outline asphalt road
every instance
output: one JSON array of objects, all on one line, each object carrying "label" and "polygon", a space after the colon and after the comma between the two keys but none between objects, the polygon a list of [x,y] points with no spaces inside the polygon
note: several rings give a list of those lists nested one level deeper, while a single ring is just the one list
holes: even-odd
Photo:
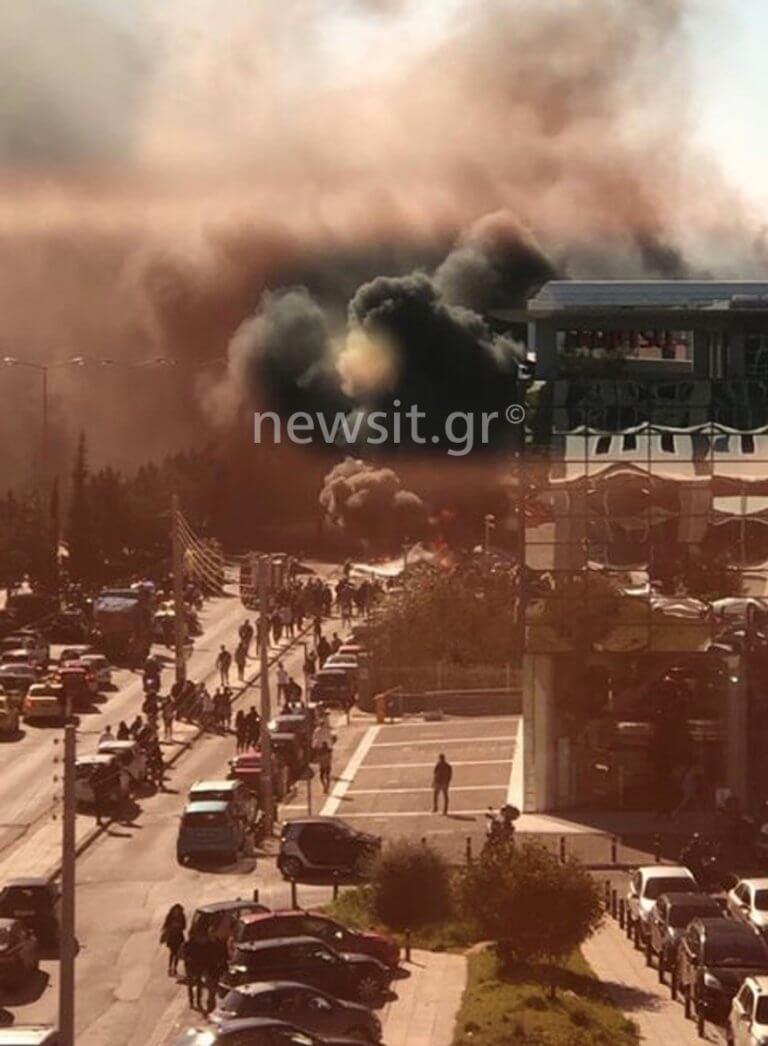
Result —
[{"label": "asphalt road", "polygon": [[[166,953],[158,944],[161,923],[172,902],[181,902],[190,913],[200,904],[220,898],[247,896],[258,886],[265,904],[288,906],[291,893],[275,869],[274,858],[243,859],[231,866],[182,867],[176,863],[175,845],[179,818],[192,781],[225,775],[235,746],[233,736],[203,735],[181,756],[172,770],[164,792],[140,800],[138,813],[131,824],[113,824],[77,861],[77,933],[81,948],[77,962],[77,1042],[86,1046],[130,1044],[138,1046],[165,1041],[174,1026],[184,1026],[195,1016],[187,1011],[184,989],[166,976]],[[58,962],[43,961],[39,977],[18,993],[5,993],[1,1004],[13,1013],[16,1022],[56,1022]],[[220,642],[228,640],[244,616],[238,600],[232,599],[212,608],[208,632],[198,644],[209,665]],[[366,726],[354,723],[339,730],[339,759],[345,762]],[[301,680],[304,649],[300,642],[282,658],[289,673]],[[125,717],[124,702],[132,700],[121,694],[107,716],[103,711],[94,722],[94,734],[105,721],[115,722]],[[315,903],[330,896],[328,888],[301,887],[300,902]],[[243,705],[258,704],[257,687],[241,696]],[[306,793],[303,785],[296,812],[306,810]],[[325,628],[328,634],[338,625],[334,620]],[[43,797],[50,802],[50,790]]]},{"label": "asphalt road", "polygon": [[[0,745],[3,772],[0,776],[0,862],[5,851],[49,816],[54,803],[55,785],[54,781],[55,769],[53,761],[56,751],[54,740],[62,734],[58,727],[22,723],[20,736],[14,739],[3,739]],[[91,710],[81,714],[78,737],[84,751],[91,750],[107,722],[115,729],[121,718],[129,722],[140,712],[143,696],[140,673],[124,669],[113,670],[113,690],[103,694]],[[230,596],[207,601],[200,615],[203,634],[196,638],[188,669],[191,679],[210,672],[221,642],[232,646],[245,613],[238,598]],[[153,650],[161,659],[170,661],[168,648],[156,644]],[[171,665],[163,672],[165,687],[171,682]],[[54,644],[51,655],[56,658],[64,646]]]}]

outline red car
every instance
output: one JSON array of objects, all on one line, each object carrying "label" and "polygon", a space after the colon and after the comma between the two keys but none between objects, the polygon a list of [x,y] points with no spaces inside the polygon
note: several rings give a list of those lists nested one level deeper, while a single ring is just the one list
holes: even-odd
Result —
[{"label": "red car", "polygon": [[396,968],[399,963],[400,948],[397,942],[393,939],[377,933],[351,930],[323,913],[295,909],[290,909],[260,914],[243,914],[237,921],[234,932],[234,943],[240,943],[298,936],[317,938],[338,951],[372,956],[389,967]]}]

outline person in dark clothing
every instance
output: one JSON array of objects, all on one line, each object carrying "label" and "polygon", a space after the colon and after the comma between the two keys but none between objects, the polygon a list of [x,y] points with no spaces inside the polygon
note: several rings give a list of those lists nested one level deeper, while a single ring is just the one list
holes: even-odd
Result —
[{"label": "person in dark clothing", "polygon": [[246,718],[246,731],[247,745],[253,747],[258,746],[260,739],[260,731],[261,719],[254,706],[251,706]]},{"label": "person in dark clothing", "polygon": [[238,679],[241,683],[244,679],[244,676],[247,658],[247,648],[244,642],[241,640],[235,651],[234,658],[238,675]]},{"label": "person in dark clothing", "polygon": [[124,721],[120,721],[116,735],[116,740],[129,740],[131,735],[128,725]]},{"label": "person in dark clothing", "polygon": [[247,746],[247,718],[243,709],[238,709],[235,718],[236,750],[238,753],[243,751]]},{"label": "person in dark clothing", "polygon": [[185,976],[190,1008],[202,1010],[202,998],[207,966],[207,941],[204,937],[190,936],[183,946],[183,955],[185,970]]},{"label": "person in dark clothing", "polygon": [[318,660],[321,667],[323,666],[325,662],[332,652],[331,647],[327,639],[321,635],[317,645],[317,650]]},{"label": "person in dark clothing", "polygon": [[442,796],[443,804],[443,815],[447,815],[448,811],[449,797],[449,789],[452,777],[452,767],[448,762],[444,754],[441,753],[438,758],[433,771],[433,812],[437,814],[438,808],[438,800]]},{"label": "person in dark clothing", "polygon": [[168,976],[176,976],[179,960],[181,956],[185,940],[186,918],[182,905],[177,903],[171,907],[164,921],[160,937],[160,943],[165,945],[168,949],[169,954],[168,965]]}]

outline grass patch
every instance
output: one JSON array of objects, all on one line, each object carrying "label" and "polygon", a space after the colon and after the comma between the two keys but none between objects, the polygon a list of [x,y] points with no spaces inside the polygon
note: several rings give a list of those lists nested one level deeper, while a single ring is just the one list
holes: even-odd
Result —
[{"label": "grass patch", "polygon": [[[351,928],[359,930],[372,930],[389,934],[403,941],[405,934],[395,932],[377,920],[373,910],[370,887],[365,885],[340,892],[337,900],[326,905],[322,908],[330,915]],[[423,926],[412,931],[411,936],[412,947],[435,951],[461,951],[477,941],[477,929],[470,923],[449,920],[438,924]]]},{"label": "grass patch", "polygon": [[[564,967],[548,968],[520,966],[502,975],[494,950],[488,949],[468,955],[468,982],[457,1021],[453,1046],[508,1046],[519,1043],[529,1046],[636,1046],[639,1040],[635,1025],[621,1014],[606,998],[602,987],[581,955],[577,953]],[[555,1000],[549,998],[549,984],[553,977],[558,989]]]}]

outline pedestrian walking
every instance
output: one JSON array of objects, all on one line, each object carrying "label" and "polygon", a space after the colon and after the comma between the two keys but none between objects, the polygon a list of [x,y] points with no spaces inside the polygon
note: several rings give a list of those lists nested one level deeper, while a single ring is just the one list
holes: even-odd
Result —
[{"label": "pedestrian walking", "polygon": [[317,658],[314,651],[309,651],[306,656],[303,667],[304,674],[308,682],[312,680],[316,673],[317,669]]},{"label": "pedestrian walking", "polygon": [[441,753],[438,758],[433,771],[433,812],[438,813],[438,800],[442,796],[443,804],[443,815],[447,815],[449,802],[449,789],[452,777],[452,767],[448,762],[444,754]]},{"label": "pedestrian walking", "polygon": [[242,645],[244,645],[246,657],[249,655],[250,647],[254,634],[254,630],[252,625],[249,620],[246,620],[240,627],[238,634]]},{"label": "pedestrian walking", "polygon": [[332,652],[331,646],[325,636],[321,635],[318,641],[317,649],[318,661],[321,668]]},{"label": "pedestrian walking", "polygon": [[320,744],[317,754],[320,780],[325,794],[329,793],[332,769],[332,749],[326,741]]},{"label": "pedestrian walking", "polygon": [[339,650],[342,645],[342,641],[337,632],[333,632],[332,637],[330,642],[330,646],[331,652],[335,653]]},{"label": "pedestrian walking", "polygon": [[288,685],[289,675],[285,669],[282,661],[278,661],[276,673],[277,683],[277,695],[278,701],[285,698],[287,683]]},{"label": "pedestrian walking", "polygon": [[214,704],[213,699],[207,688],[203,687],[201,714],[201,724],[204,731],[214,726]]},{"label": "pedestrian walking", "polygon": [[236,649],[234,657],[237,669],[238,679],[240,682],[244,682],[244,676],[247,658],[247,647],[242,639],[240,643]]},{"label": "pedestrian walking", "polygon": [[283,625],[282,618],[279,610],[276,609],[271,616],[271,624],[274,644],[278,645],[282,636]]},{"label": "pedestrian walking", "polygon": [[171,699],[167,699],[163,702],[162,709],[163,735],[166,742],[173,741],[174,708]]},{"label": "pedestrian walking", "polygon": [[232,655],[227,649],[225,645],[222,644],[216,659],[216,668],[219,669],[221,686],[229,686],[229,673],[232,660]]},{"label": "pedestrian walking", "polygon": [[316,613],[313,617],[313,635],[315,643],[318,643],[322,635],[322,624],[321,615]]},{"label": "pedestrian walking", "polygon": [[247,746],[254,747],[258,747],[260,740],[260,736],[261,718],[255,707],[251,706],[246,718],[246,730]]},{"label": "pedestrian walking", "polygon": [[206,975],[207,943],[203,936],[191,934],[183,946],[183,955],[185,970],[185,975],[189,1004],[191,1009],[202,1010],[203,1000],[203,988]]},{"label": "pedestrian walking", "polygon": [[165,945],[168,949],[168,976],[176,976],[185,941],[186,917],[182,904],[175,903],[165,917],[160,936],[160,943]]}]

